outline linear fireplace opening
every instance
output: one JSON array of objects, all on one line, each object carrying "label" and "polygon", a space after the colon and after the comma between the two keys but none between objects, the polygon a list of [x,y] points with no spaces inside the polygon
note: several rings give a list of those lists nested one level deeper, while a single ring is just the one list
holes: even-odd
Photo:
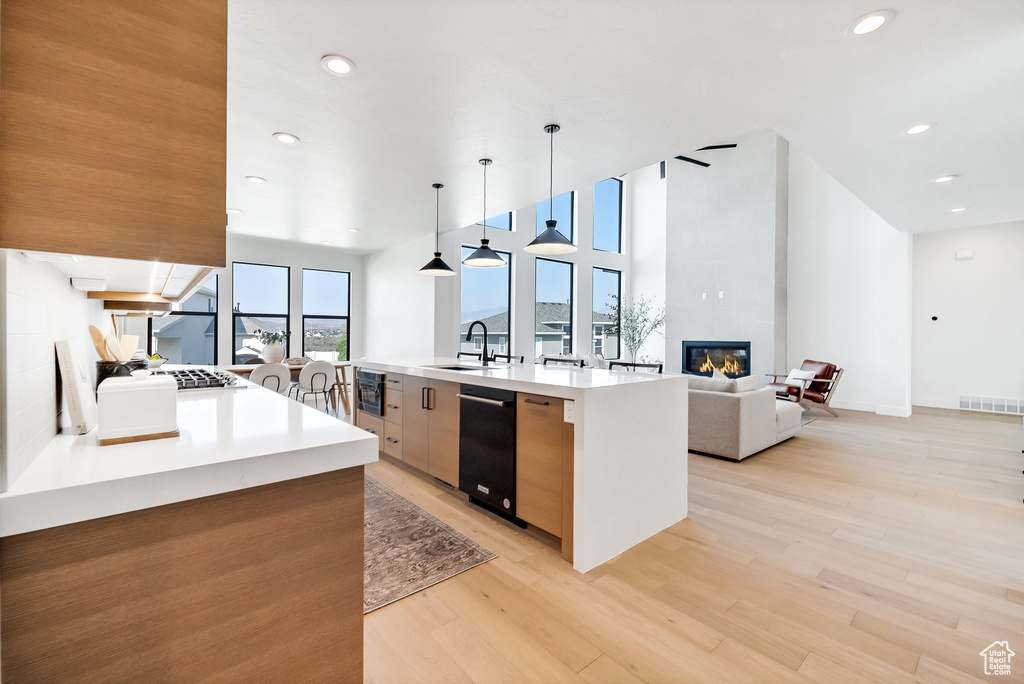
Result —
[{"label": "linear fireplace opening", "polygon": [[744,377],[750,374],[750,341],[682,341],[682,368],[684,373],[711,376],[715,368],[730,378]]}]

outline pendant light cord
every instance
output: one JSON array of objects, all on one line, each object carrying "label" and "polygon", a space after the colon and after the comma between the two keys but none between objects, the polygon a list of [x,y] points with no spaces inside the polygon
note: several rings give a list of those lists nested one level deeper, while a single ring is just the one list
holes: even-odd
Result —
[{"label": "pendant light cord", "polygon": [[483,218],[482,222],[483,226],[483,238],[486,239],[487,216],[486,205],[487,190],[486,171],[488,164],[483,164]]},{"label": "pendant light cord", "polygon": [[439,192],[440,188],[435,188],[436,194],[435,226],[435,252],[439,252]]},{"label": "pendant light cord", "polygon": [[549,156],[549,220],[553,220],[553,141],[554,129],[552,128],[549,134],[550,143]]}]

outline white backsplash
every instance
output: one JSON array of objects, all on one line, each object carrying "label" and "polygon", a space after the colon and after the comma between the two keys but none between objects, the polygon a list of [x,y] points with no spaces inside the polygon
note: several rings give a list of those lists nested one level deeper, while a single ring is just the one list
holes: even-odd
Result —
[{"label": "white backsplash", "polygon": [[3,400],[4,421],[2,458],[0,462],[0,492],[19,477],[57,433],[60,416],[56,403],[57,369],[53,342],[59,339],[69,339],[76,343],[93,374],[97,357],[88,334],[88,326],[93,323],[106,332],[109,328],[109,319],[104,323],[101,301],[87,299],[85,293],[72,288],[67,277],[51,265],[29,259],[20,251],[0,250],[0,257],[3,261],[3,311],[5,331],[4,345]]}]

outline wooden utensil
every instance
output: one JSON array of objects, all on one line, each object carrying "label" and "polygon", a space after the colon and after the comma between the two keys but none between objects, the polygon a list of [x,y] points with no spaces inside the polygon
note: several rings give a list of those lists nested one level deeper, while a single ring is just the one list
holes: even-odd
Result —
[{"label": "wooden utensil", "polygon": [[105,347],[110,358],[107,360],[114,361],[120,361],[120,354],[119,343],[112,333],[105,338]]},{"label": "wooden utensil", "polygon": [[106,341],[101,331],[95,325],[89,325],[89,331],[96,351],[102,360],[107,361],[111,360],[106,351]]},{"label": "wooden utensil", "polygon": [[112,330],[114,336],[116,341],[118,337],[116,322],[116,316],[112,312],[111,316]]},{"label": "wooden utensil", "polygon": [[121,360],[128,361],[133,357],[138,347],[139,335],[122,335],[120,342],[120,354]]}]

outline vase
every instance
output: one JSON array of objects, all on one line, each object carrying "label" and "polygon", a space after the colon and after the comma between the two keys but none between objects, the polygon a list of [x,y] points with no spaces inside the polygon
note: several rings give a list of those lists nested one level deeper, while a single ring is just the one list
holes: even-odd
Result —
[{"label": "vase", "polygon": [[263,359],[269,363],[281,363],[285,356],[285,349],[279,342],[273,342],[264,346],[262,352]]}]

